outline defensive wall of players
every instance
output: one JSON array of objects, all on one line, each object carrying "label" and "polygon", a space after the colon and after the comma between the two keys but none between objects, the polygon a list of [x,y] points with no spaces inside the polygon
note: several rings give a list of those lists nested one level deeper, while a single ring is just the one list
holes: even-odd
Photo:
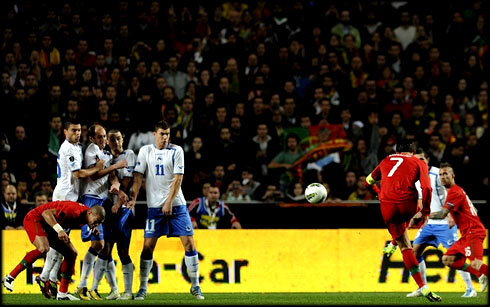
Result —
[{"label": "defensive wall of players", "polygon": [[[383,229],[244,229],[242,230],[196,230],[194,237],[200,260],[201,287],[206,293],[219,292],[406,292],[415,286],[408,273],[404,268],[401,255],[398,251],[388,259],[381,252],[389,237],[388,232]],[[154,255],[154,263],[149,282],[148,293],[171,293],[182,292],[188,289],[189,281],[185,273],[181,243],[177,237],[158,242]],[[430,248],[426,252],[427,274],[431,290],[438,292],[461,292],[464,286],[455,271],[443,266],[441,260],[443,251]],[[21,230],[2,231],[2,275],[7,274],[32,247],[25,232]],[[39,289],[34,279],[44,265],[41,258],[30,268],[17,277],[15,284],[15,293],[38,293]],[[143,243],[143,229],[133,229],[130,255],[135,265],[134,286],[139,285],[139,257]],[[86,250],[87,244],[80,241],[80,230],[73,230],[70,236],[72,241],[79,252]],[[121,264],[114,251],[119,289],[123,288]],[[98,290],[102,293],[108,293],[110,289],[104,280]],[[79,256],[76,272],[73,278],[79,278],[81,260]],[[484,262],[488,264],[488,249],[484,249]],[[412,239],[415,235],[416,230],[410,230],[409,234]],[[483,246],[489,246],[486,238]],[[77,280],[70,287],[75,287]],[[474,280],[475,286],[479,283]]]}]

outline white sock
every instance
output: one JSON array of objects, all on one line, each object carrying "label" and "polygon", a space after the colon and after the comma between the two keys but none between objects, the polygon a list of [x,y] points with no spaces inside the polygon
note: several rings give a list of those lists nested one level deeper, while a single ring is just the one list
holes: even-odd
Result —
[{"label": "white sock", "polygon": [[88,285],[88,278],[92,270],[97,256],[92,253],[88,251],[85,255],[82,263],[82,267],[81,271],[80,280],[78,287],[80,288],[87,287]]},{"label": "white sock", "polygon": [[460,275],[466,286],[466,289],[470,289],[474,290],[474,286],[473,286],[471,278],[471,274],[468,272],[461,270],[457,270]]},{"label": "white sock", "polygon": [[92,285],[91,290],[97,290],[99,284],[103,277],[105,273],[107,268],[108,260],[102,259],[99,256],[96,262],[95,262],[93,278],[93,282]]},{"label": "white sock", "polygon": [[115,292],[118,291],[117,283],[116,278],[116,270],[114,261],[111,259],[112,260],[108,261],[106,269],[106,277],[111,290]]},{"label": "white sock", "polygon": [[41,275],[40,276],[42,281],[48,281],[51,271],[56,263],[57,259],[58,259],[58,255],[62,255],[61,254],[52,248],[50,248],[46,255],[46,258]]},{"label": "white sock", "polygon": [[123,277],[124,281],[125,293],[127,293],[132,294],[132,290],[133,276],[134,266],[132,262],[129,263],[124,265],[122,265]]},{"label": "white sock", "polygon": [[60,253],[58,253],[56,261],[54,265],[49,274],[49,280],[55,282],[55,284],[58,278],[58,273],[62,263],[63,257]]},{"label": "white sock", "polygon": [[140,259],[140,289],[142,289],[146,290],[147,288],[148,281],[150,272],[153,264],[153,260],[151,258],[150,260]]},{"label": "white sock", "polygon": [[427,285],[426,269],[426,265],[425,261],[421,261],[420,263],[419,261],[419,269],[423,279],[424,283]]},{"label": "white sock", "polygon": [[185,256],[185,263],[187,268],[188,274],[191,280],[192,287],[200,286],[199,285],[199,274],[198,265],[199,259],[198,261],[198,256],[197,254],[193,256]]}]

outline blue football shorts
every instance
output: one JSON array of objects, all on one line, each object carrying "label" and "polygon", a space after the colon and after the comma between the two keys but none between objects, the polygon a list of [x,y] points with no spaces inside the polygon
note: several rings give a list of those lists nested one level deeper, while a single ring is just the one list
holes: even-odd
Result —
[{"label": "blue football shorts", "polygon": [[86,224],[81,227],[81,237],[83,242],[92,241],[97,241],[104,240],[108,241],[112,238],[111,234],[112,232],[110,228],[111,222],[112,224],[111,217],[112,213],[111,212],[112,202],[106,198],[100,199],[100,198],[88,195],[84,195],[82,199],[82,203],[91,208],[92,206],[99,205],[103,206],[106,212],[106,218],[104,222],[98,226],[99,231],[99,235],[95,236],[90,228]]},{"label": "blue football shorts", "polygon": [[452,245],[458,240],[457,226],[456,225],[451,228],[446,224],[427,224],[418,231],[412,244],[427,244],[437,248],[441,243],[445,248],[449,248]]},{"label": "blue football shorts", "polygon": [[172,216],[165,216],[162,211],[162,208],[148,208],[148,212],[144,234],[144,238],[157,238],[164,235],[168,237],[191,236],[193,235],[193,229],[191,220],[186,205],[181,205],[172,207]]}]

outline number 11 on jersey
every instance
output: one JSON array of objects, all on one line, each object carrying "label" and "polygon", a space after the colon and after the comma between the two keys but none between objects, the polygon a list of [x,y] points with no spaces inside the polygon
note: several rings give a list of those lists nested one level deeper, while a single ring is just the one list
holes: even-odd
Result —
[{"label": "number 11 on jersey", "polygon": [[164,165],[162,164],[157,164],[156,167],[156,174],[157,176],[161,176],[165,175],[164,170]]}]

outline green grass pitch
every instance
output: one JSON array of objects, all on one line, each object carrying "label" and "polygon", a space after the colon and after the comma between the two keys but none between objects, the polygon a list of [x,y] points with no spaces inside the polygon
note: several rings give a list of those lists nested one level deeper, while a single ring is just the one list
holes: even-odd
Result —
[{"label": "green grass pitch", "polygon": [[237,305],[435,305],[488,305],[488,292],[478,294],[477,298],[461,298],[462,293],[439,293],[442,298],[442,302],[436,303],[430,302],[423,297],[411,298],[405,297],[406,293],[361,293],[211,293],[205,294],[205,300],[196,300],[189,294],[180,293],[176,294],[149,293],[148,297],[143,301],[58,301],[46,299],[40,294],[2,294],[2,305],[121,305]]}]

